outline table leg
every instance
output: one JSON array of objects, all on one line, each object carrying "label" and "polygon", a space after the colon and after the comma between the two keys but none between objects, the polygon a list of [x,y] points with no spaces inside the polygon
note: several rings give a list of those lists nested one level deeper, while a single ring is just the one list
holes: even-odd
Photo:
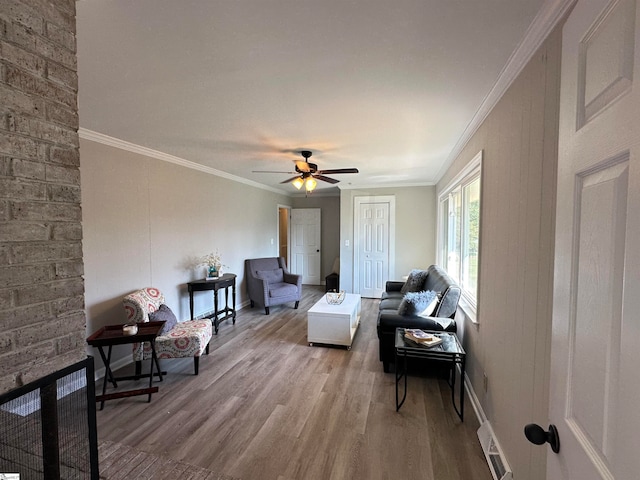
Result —
[{"label": "table leg", "polygon": [[233,324],[235,324],[236,320],[236,289],[235,278],[232,284],[232,304],[233,312],[232,316],[233,320]]},{"label": "table leg", "polygon": [[[152,358],[150,363],[149,384],[149,388],[151,391],[153,380],[153,375],[154,364],[157,364],[157,358],[155,350],[155,341],[151,339],[150,343],[152,352]],[[150,391],[148,395],[148,401],[150,404],[152,396],[152,392]]]},{"label": "table leg", "polygon": [[224,290],[225,292],[225,316],[227,315],[229,311],[228,298],[228,291],[229,287],[227,285]]},{"label": "table leg", "polygon": [[213,292],[214,298],[214,313],[213,322],[215,330],[215,334],[218,334],[218,302],[217,289],[214,288]]},{"label": "table leg", "polygon": [[[106,395],[107,382],[109,381],[113,382],[114,388],[117,388],[117,384],[113,375],[110,368],[110,362],[112,349],[109,345],[108,356],[105,356],[102,346],[97,346],[102,360],[105,367],[105,374],[103,382],[102,396]],[[104,406],[104,399],[101,402],[100,410],[103,410]]]},{"label": "table leg", "polygon": [[452,371],[451,375],[452,379],[450,384],[451,386],[451,391],[452,403],[456,412],[461,420],[464,421],[463,416],[464,418],[464,370],[465,366],[464,365],[465,360],[463,357],[460,362],[461,372],[460,399],[459,397],[460,408],[456,405],[455,398],[456,371],[456,366],[458,363],[454,360],[452,363]]},{"label": "table leg", "polygon": [[191,288],[189,288],[189,297],[190,315],[190,319],[193,319],[194,317],[194,308],[193,289]]},{"label": "table leg", "polygon": [[[407,360],[406,351],[402,357],[403,359],[402,370],[400,370],[400,366],[399,357],[398,353],[396,352],[395,374],[396,378],[396,386],[395,384],[396,392],[396,411],[399,411],[404,402],[406,398],[407,392]],[[404,375],[404,392],[401,400],[399,400],[399,391],[398,384]]]},{"label": "table leg", "polygon": [[464,384],[465,376],[465,367],[466,359],[467,358],[463,357],[461,363],[461,377],[460,398],[460,402],[461,408],[460,415],[461,421],[464,421],[464,396],[465,382]]}]

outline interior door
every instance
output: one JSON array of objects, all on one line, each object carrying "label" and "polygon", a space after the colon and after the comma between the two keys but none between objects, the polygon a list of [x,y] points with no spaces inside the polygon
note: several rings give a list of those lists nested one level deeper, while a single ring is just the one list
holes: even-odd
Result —
[{"label": "interior door", "polygon": [[557,455],[548,450],[547,479],[609,479],[626,480],[640,478],[640,411],[637,406],[640,393],[640,116],[638,21],[635,0],[590,0],[578,2],[563,28],[559,158],[550,398],[550,422],[558,427],[561,451]]},{"label": "interior door", "polygon": [[303,284],[318,285],[321,283],[321,209],[317,208],[309,208],[305,209],[291,209],[291,263],[290,272],[302,275]]},{"label": "interior door", "polygon": [[393,211],[391,199],[375,197],[356,197],[355,215],[356,223],[355,227],[356,235],[354,284],[357,289],[355,293],[360,293],[361,297],[372,298],[380,298],[385,286],[385,282],[389,280],[392,262],[391,250],[392,238],[392,219]]}]

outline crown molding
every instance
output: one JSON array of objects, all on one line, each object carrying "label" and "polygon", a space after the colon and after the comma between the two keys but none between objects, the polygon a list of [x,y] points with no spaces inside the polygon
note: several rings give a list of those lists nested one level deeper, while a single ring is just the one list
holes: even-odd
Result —
[{"label": "crown molding", "polygon": [[409,187],[425,187],[434,186],[437,184],[434,182],[422,182],[410,183],[407,182],[403,183],[376,184],[349,185],[344,186],[338,185],[339,190],[360,190],[383,189],[406,188]]},{"label": "crown molding", "polygon": [[83,139],[92,141],[117,148],[123,150],[153,158],[182,166],[188,168],[227,179],[233,181],[279,194],[287,196],[291,196],[288,192],[274,188],[234,175],[209,167],[178,157],[146,147],[135,144],[87,129],[80,127],[78,131],[79,137]]},{"label": "crown molding", "polygon": [[499,101],[552,31],[574,6],[577,0],[547,0],[541,8],[525,33],[523,39],[511,55],[493,87],[485,97],[480,106],[449,155],[436,176],[438,182],[441,179]]}]

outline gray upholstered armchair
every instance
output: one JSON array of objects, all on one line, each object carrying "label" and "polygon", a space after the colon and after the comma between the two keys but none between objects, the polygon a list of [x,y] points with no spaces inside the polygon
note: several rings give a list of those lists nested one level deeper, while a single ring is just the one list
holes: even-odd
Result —
[{"label": "gray upholstered armchair", "polygon": [[283,258],[270,257],[270,258],[249,259],[245,260],[245,280],[252,308],[256,304],[265,308],[266,315],[270,314],[269,307],[289,302],[295,302],[294,308],[298,308],[302,290],[302,277],[288,272]]}]

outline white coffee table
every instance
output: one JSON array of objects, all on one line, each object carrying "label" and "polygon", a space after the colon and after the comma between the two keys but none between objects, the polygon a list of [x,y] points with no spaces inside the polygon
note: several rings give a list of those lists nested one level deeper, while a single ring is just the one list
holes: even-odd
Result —
[{"label": "white coffee table", "polygon": [[307,312],[308,328],[308,340],[310,347],[314,344],[341,345],[350,349],[356,332],[360,322],[361,302],[361,298],[359,294],[354,294],[346,293],[345,298],[341,304],[337,305],[332,305],[328,303],[325,295]]}]

